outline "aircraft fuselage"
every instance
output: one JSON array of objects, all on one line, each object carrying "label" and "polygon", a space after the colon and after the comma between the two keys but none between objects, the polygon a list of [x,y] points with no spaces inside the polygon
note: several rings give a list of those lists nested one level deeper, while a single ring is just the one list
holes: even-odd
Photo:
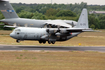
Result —
[{"label": "aircraft fuselage", "polygon": [[18,26],[23,27],[26,25],[28,26],[26,27],[40,27],[40,28],[44,26],[46,21],[47,20],[40,20],[28,19],[18,18],[14,18],[12,19],[8,19],[0,20],[0,21],[5,23],[6,24],[12,25],[15,24]]},{"label": "aircraft fuselage", "polygon": [[70,34],[72,33],[61,33],[63,34],[59,36],[52,34],[54,35],[49,35],[48,31],[47,33],[47,28],[34,28],[30,27],[32,28],[26,27],[21,27],[14,29],[14,31],[9,35],[13,38],[19,40],[31,40],[44,41],[50,41],[48,40],[57,41],[65,41],[73,37],[78,35],[80,32],[74,33]]},{"label": "aircraft fuselage", "polygon": [[[47,26],[48,26],[47,29],[48,28],[50,27],[48,25],[50,25],[51,28],[53,25],[54,25],[54,28],[58,28],[56,27],[60,25],[58,24],[61,24],[60,26],[65,27],[69,26],[67,27],[69,27],[73,25],[76,26],[77,22],[70,20],[39,20],[33,19],[19,18],[13,18],[9,19],[6,19],[0,20],[0,22],[2,22],[8,25],[13,26],[14,26],[14,24],[18,27],[32,27],[43,28],[47,28],[46,27]],[[54,24],[47,24],[51,22],[56,24]],[[61,23],[63,22],[66,24],[63,24]],[[66,25],[67,26],[65,26],[65,25]]]}]

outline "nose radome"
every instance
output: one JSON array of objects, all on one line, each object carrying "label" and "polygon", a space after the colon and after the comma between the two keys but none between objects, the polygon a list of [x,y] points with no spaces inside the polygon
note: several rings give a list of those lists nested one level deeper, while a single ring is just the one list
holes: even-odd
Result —
[{"label": "nose radome", "polygon": [[15,38],[15,34],[13,33],[12,33],[9,35],[13,38]]}]

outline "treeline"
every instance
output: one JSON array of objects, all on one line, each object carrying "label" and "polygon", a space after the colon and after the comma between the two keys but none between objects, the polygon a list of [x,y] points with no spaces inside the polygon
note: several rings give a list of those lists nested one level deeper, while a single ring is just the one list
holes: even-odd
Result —
[{"label": "treeline", "polygon": [[17,13],[21,12],[21,10],[23,10],[34,13],[35,11],[36,13],[36,11],[40,13],[45,14],[48,9],[52,8],[58,10],[56,9],[63,10],[70,10],[76,13],[80,13],[81,11],[81,9],[86,8],[87,8],[87,3],[81,2],[81,4],[76,4],[78,3],[72,4],[55,4],[57,3],[53,4],[27,4],[23,3],[25,4],[19,3],[20,4],[14,3],[12,3],[12,5],[15,9]]},{"label": "treeline", "polygon": [[57,3],[53,4],[32,4],[18,3],[20,4],[16,3],[12,3],[12,5],[15,9],[17,13],[21,12],[21,10],[22,10],[34,13],[35,11],[36,13],[36,11],[40,13],[45,14],[48,9],[52,8],[58,10],[56,9],[63,10],[70,10],[76,13],[76,14],[80,14],[80,13],[83,8],[87,8],[89,10],[87,11],[95,10],[102,11],[100,10],[105,10],[105,5],[87,5],[87,3],[83,2],[82,1],[79,5],[79,3],[71,4],[55,4]]},{"label": "treeline", "polygon": [[[57,19],[68,20],[72,20],[77,21],[83,8],[87,8],[89,12],[90,11],[96,10],[101,11],[105,11],[105,5],[87,5],[87,3],[81,2],[79,5],[78,3],[72,4],[27,4],[23,3],[25,4],[19,3],[12,3],[12,5],[17,13],[19,17],[23,18],[36,19],[41,19],[45,20],[50,19]],[[100,14],[96,15],[93,14],[89,15],[89,25],[91,28],[98,29],[105,29],[105,16],[104,14]],[[1,13],[0,11],[0,19],[3,19],[4,17]],[[1,30],[1,26],[0,28]]]}]

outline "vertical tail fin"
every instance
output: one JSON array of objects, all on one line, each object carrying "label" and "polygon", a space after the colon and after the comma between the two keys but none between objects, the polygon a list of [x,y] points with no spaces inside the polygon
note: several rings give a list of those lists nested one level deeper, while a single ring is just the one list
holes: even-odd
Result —
[{"label": "vertical tail fin", "polygon": [[82,12],[78,21],[76,28],[89,28],[88,23],[88,16],[87,9],[84,8],[82,11]]},{"label": "vertical tail fin", "polygon": [[18,16],[9,2],[9,0],[0,0],[0,9],[2,13],[6,19],[11,18],[18,18]]}]

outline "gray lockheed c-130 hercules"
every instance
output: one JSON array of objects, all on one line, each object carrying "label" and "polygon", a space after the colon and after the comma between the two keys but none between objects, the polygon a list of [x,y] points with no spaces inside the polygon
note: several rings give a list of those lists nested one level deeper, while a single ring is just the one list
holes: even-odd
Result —
[{"label": "gray lockheed c-130 hercules", "polygon": [[[70,28],[76,25],[77,23],[77,22],[70,20],[39,20],[31,19],[19,18],[15,11],[9,2],[9,0],[0,0],[0,11],[1,11],[5,18],[6,19],[0,20],[0,22],[2,22],[7,25],[11,25],[12,28],[13,27],[17,27],[15,26],[24,27],[30,27],[45,28],[57,28],[55,27],[59,26],[63,28]],[[4,26],[6,27],[10,27],[10,26]]]},{"label": "gray lockheed c-130 hercules", "polygon": [[81,13],[80,17],[76,26],[72,28],[68,27],[70,28],[60,28],[58,25],[58,28],[39,28],[25,27],[18,27],[15,29],[14,30],[10,35],[12,38],[16,39],[17,42],[19,42],[23,40],[36,40],[40,42],[38,43],[44,43],[45,44],[47,40],[50,45],[52,43],[53,44],[57,41],[65,41],[71,39],[71,38],[76,36],[82,32],[94,31],[92,29],[88,27],[88,16],[87,9],[83,9],[82,13]]}]

